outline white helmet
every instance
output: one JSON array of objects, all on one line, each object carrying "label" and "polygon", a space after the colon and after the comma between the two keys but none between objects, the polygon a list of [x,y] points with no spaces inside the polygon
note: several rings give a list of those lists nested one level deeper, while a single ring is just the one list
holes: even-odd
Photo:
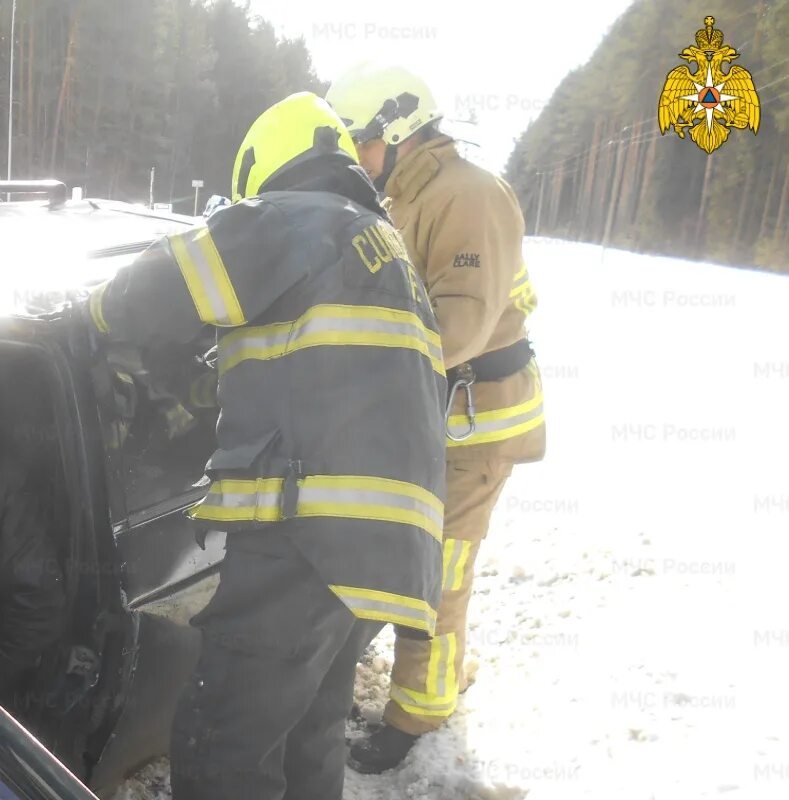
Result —
[{"label": "white helmet", "polygon": [[423,80],[404,68],[395,66],[382,66],[367,62],[350,70],[331,84],[326,96],[327,100],[342,119],[355,142],[360,143],[381,137],[388,145],[397,146],[424,127],[442,118],[431,90]]}]

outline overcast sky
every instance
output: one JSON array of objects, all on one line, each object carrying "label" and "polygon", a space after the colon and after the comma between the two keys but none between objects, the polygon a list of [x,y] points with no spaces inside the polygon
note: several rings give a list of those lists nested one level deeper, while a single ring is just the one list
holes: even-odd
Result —
[{"label": "overcast sky", "polygon": [[304,36],[320,78],[328,80],[362,60],[375,59],[399,63],[421,73],[432,86],[447,118],[466,119],[473,106],[480,124],[474,129],[458,125],[455,130],[477,139],[485,155],[484,162],[494,169],[502,168],[517,137],[537,115],[563,77],[573,68],[588,59],[612,23],[634,0],[542,0],[484,0],[477,4],[432,0],[390,0],[384,3],[328,3],[324,0],[251,0],[252,10],[270,20],[282,36]]}]

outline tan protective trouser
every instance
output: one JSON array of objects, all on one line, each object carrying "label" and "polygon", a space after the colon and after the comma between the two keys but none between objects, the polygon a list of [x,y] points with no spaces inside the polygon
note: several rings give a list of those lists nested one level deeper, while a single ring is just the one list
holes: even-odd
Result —
[{"label": "tan protective trouser", "polygon": [[511,463],[485,461],[451,462],[447,466],[447,501],[445,506],[443,591],[438,613],[436,633],[432,640],[420,640],[397,636],[389,702],[385,708],[384,721],[406,733],[421,734],[437,729],[455,711],[459,692],[466,687],[463,669],[466,639],[467,610],[472,591],[475,561],[482,540],[487,535],[491,514],[502,489],[512,470]]}]

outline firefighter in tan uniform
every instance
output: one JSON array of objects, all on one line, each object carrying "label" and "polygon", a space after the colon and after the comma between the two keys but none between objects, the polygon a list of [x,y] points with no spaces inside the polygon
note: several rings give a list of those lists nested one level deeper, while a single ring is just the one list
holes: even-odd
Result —
[{"label": "firefighter in tan uniform", "polygon": [[505,181],[461,158],[452,139],[436,129],[440,116],[431,92],[421,80],[404,69],[362,65],[334,83],[326,96],[350,130],[362,163],[388,201],[390,215],[403,236],[412,261],[425,282],[438,319],[449,382],[447,421],[447,494],[444,529],[443,590],[435,636],[428,640],[415,638],[404,630],[398,630],[389,704],[384,711],[384,726],[352,748],[350,764],[362,772],[377,773],[398,765],[420,735],[438,728],[455,710],[459,693],[467,687],[463,668],[467,610],[472,591],[475,559],[487,532],[492,511],[514,464],[542,459],[546,447],[541,379],[525,330],[525,319],[537,304],[522,257],[523,219],[516,196]]}]

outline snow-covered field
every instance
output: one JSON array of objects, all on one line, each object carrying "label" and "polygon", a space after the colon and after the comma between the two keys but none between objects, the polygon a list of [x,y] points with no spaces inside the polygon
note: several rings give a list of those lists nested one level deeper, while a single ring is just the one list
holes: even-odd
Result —
[{"label": "snow-covered field", "polygon": [[[478,676],[448,727],[421,739],[401,769],[377,778],[348,773],[346,800],[426,799],[435,800],[576,800],[789,799],[789,347],[789,278],[656,258],[549,240],[530,240],[525,250],[542,305],[531,326],[545,383],[550,448],[544,463],[519,467],[505,489],[480,560],[470,622],[469,655]],[[386,698],[392,636],[385,632],[359,670],[357,698],[368,717],[376,719]],[[168,799],[167,762],[161,761],[121,788],[114,800]]]}]

